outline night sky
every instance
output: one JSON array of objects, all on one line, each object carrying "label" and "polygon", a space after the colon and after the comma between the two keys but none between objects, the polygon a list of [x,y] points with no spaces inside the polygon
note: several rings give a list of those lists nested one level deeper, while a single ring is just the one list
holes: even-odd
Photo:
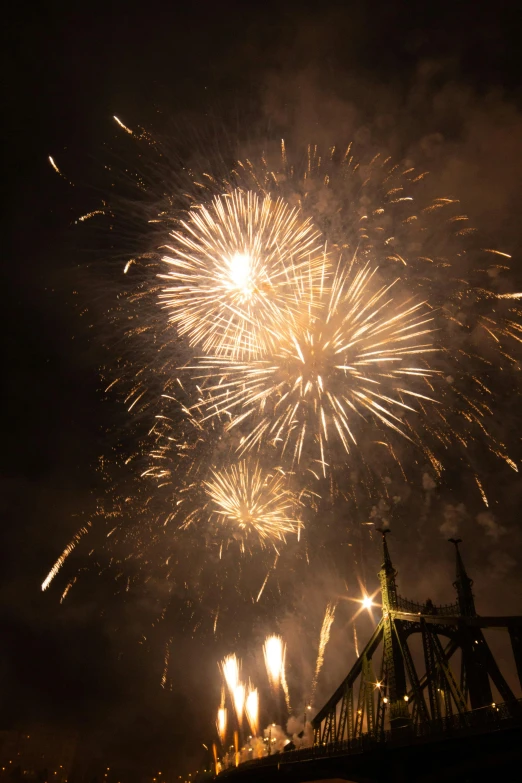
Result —
[{"label": "night sky", "polygon": [[[152,639],[139,643],[151,609],[138,589],[123,603],[110,578],[91,568],[61,605],[60,590],[39,591],[43,578],[103,489],[97,466],[108,447],[107,433],[126,420],[120,399],[104,396],[98,368],[107,363],[109,325],[103,322],[103,303],[117,293],[89,272],[89,264],[105,244],[96,238],[86,247],[87,231],[79,239],[73,221],[103,198],[96,175],[107,142],[115,140],[113,114],[132,127],[204,129],[210,121],[246,137],[251,133],[279,133],[298,141],[328,141],[338,128],[343,140],[351,135],[389,146],[397,155],[429,156],[441,188],[459,194],[467,212],[492,244],[513,255],[512,290],[522,283],[521,250],[522,123],[519,38],[514,3],[259,3],[217,3],[97,3],[20,7],[9,12],[3,48],[5,89],[3,293],[3,433],[1,455],[2,538],[0,580],[0,729],[42,722],[78,726],[94,757],[146,772],[158,764],[185,771],[201,764],[201,742],[210,743],[218,689],[216,660],[229,649],[175,627],[169,690],[160,687],[164,654]],[[518,564],[522,548],[519,514],[521,490],[517,475],[491,475],[497,494],[493,521],[476,521],[481,508],[450,475],[428,515],[401,529],[393,543],[404,594],[451,600],[452,554],[445,543],[444,521],[458,519],[481,612],[522,613],[522,595]],[[325,698],[351,664],[336,648],[334,633],[320,693]],[[331,583],[327,578],[303,587],[304,602],[319,623]],[[517,400],[508,399],[498,418],[512,437],[519,424]],[[71,188],[48,164],[50,154],[75,184]],[[294,634],[282,600],[278,627]],[[378,555],[369,569],[369,586],[373,585]],[[358,631],[361,639],[370,631],[363,621]],[[429,579],[423,566],[427,558],[433,566]],[[335,544],[336,527],[327,534]],[[256,641],[265,620],[255,628]]]}]

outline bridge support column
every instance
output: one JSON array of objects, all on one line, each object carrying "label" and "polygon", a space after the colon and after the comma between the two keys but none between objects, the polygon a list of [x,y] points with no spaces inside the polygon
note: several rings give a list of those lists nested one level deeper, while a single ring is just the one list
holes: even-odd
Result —
[{"label": "bridge support column", "polygon": [[509,633],[519,681],[520,686],[522,689],[522,627],[511,626],[509,629]]}]

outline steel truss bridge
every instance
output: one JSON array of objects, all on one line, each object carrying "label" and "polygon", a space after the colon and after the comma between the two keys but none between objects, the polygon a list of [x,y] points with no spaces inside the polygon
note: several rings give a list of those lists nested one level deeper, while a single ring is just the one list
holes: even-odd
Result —
[{"label": "steel truss bridge", "polygon": [[[396,577],[387,545],[386,531],[382,531],[383,563],[379,574],[383,610],[382,617],[372,636],[345,679],[312,721],[314,736],[313,746],[274,754],[222,772],[218,777],[254,783],[275,779],[298,783],[302,781],[349,780],[359,783],[376,783],[382,781],[490,781],[493,776],[501,782],[522,779],[522,700],[518,699],[502,672],[484,634],[485,629],[499,629],[508,635],[520,688],[522,684],[522,616],[502,617],[483,617],[476,614],[471,578],[467,575],[459,549],[460,540],[451,539],[456,552],[456,603],[448,606],[415,603],[401,597],[397,592]],[[500,698],[496,703],[493,688]]]}]

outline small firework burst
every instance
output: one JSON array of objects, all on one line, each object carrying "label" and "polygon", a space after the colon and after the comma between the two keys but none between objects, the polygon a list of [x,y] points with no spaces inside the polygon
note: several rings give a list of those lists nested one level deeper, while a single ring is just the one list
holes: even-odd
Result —
[{"label": "small firework burst", "polygon": [[218,472],[212,469],[210,479],[203,482],[210,502],[211,513],[223,525],[230,526],[238,530],[242,537],[247,537],[253,533],[263,542],[284,541],[286,534],[297,533],[300,524],[296,518],[300,503],[299,498],[288,488],[285,477],[281,472],[264,472],[258,462],[241,461],[237,465],[233,465]]}]

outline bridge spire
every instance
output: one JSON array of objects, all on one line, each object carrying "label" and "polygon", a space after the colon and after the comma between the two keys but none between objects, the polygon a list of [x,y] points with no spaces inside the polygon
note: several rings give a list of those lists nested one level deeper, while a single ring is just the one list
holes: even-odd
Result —
[{"label": "bridge spire", "polygon": [[383,611],[397,610],[397,590],[395,580],[397,573],[393,566],[387,544],[386,535],[391,531],[388,529],[377,529],[382,535],[383,557],[383,562],[378,575],[380,580],[381,585],[382,601]]},{"label": "bridge spire", "polygon": [[473,581],[468,576],[460,553],[459,546],[462,540],[450,538],[448,541],[454,544],[456,552],[456,581],[452,584],[456,588],[460,615],[467,617],[475,617],[476,613],[472,589]]},{"label": "bridge spire", "polygon": [[411,721],[407,702],[408,698],[404,662],[399,639],[394,627],[394,613],[398,608],[397,589],[395,580],[397,573],[393,566],[387,545],[386,536],[390,531],[389,529],[379,529],[382,535],[383,555],[383,562],[378,575],[380,580],[383,615],[383,639],[384,655],[383,668],[386,673],[387,694],[390,707],[390,725],[392,729],[403,727]]}]

